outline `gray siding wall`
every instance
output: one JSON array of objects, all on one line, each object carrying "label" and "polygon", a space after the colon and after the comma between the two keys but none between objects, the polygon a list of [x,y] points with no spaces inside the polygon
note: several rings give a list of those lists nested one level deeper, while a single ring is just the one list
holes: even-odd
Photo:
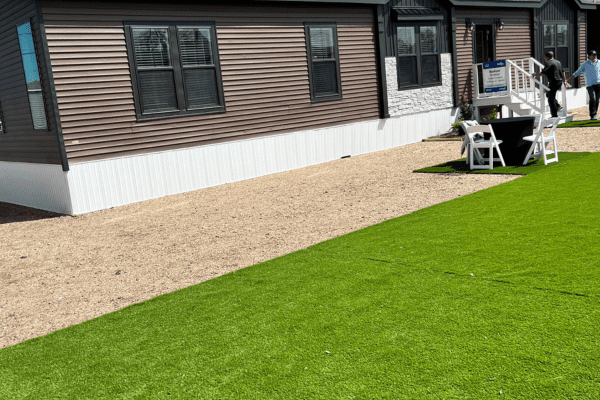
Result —
[{"label": "gray siding wall", "polygon": [[[40,28],[40,21],[35,2],[31,0],[6,0],[0,2],[0,103],[3,114],[6,132],[0,133],[0,161],[39,163],[52,164],[61,164],[62,160],[57,136],[53,110],[51,106],[48,80]],[[34,130],[26,87],[25,74],[21,57],[17,31],[17,25],[30,20],[32,26],[34,38],[36,42],[37,55],[44,92],[46,113],[50,130]]]}]

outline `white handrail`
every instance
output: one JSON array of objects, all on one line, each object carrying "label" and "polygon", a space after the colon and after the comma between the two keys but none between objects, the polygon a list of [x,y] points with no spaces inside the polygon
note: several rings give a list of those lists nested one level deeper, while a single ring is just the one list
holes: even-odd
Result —
[{"label": "white handrail", "polygon": [[[540,114],[545,115],[549,110],[546,99],[546,92],[550,90],[549,86],[544,85],[541,80],[536,79],[533,75],[536,66],[544,68],[543,64],[533,58],[521,58],[523,59],[506,60],[508,84],[507,91],[486,93],[480,93],[479,88],[479,66],[483,66],[483,63],[473,65],[473,77],[475,100],[486,99],[497,97],[508,97],[517,99],[526,104]],[[558,114],[561,116],[567,116],[567,103],[566,86],[562,85],[561,93],[563,110]]]}]

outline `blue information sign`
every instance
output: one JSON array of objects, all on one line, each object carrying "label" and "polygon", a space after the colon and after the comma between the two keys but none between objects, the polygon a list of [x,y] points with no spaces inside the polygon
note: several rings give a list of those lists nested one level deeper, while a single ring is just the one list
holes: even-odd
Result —
[{"label": "blue information sign", "polygon": [[483,84],[485,93],[497,92],[502,91],[506,91],[508,85],[506,71],[506,60],[499,60],[497,61],[492,61],[483,63]]}]

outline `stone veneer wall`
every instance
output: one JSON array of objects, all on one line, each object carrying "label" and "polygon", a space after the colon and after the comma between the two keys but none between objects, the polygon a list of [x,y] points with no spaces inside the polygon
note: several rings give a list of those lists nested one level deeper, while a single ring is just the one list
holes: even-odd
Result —
[{"label": "stone veneer wall", "polygon": [[393,117],[453,107],[453,87],[452,64],[452,58],[450,53],[441,54],[442,85],[428,88],[398,91],[396,57],[386,57],[386,70],[389,114]]}]

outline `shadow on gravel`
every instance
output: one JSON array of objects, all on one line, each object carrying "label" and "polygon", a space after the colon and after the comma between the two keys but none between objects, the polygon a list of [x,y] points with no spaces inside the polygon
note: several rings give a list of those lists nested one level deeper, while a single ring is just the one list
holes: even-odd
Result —
[{"label": "shadow on gravel", "polygon": [[4,224],[45,219],[55,218],[63,216],[63,214],[51,212],[8,203],[0,202],[0,225]]}]

